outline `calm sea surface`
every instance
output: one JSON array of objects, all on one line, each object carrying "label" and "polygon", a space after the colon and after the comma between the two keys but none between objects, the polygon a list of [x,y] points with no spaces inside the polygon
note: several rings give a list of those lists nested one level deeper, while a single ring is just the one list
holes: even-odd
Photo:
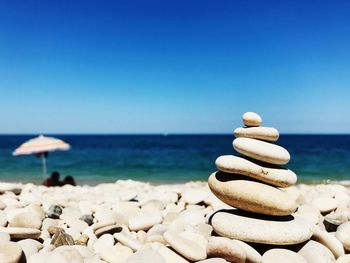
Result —
[{"label": "calm sea surface", "polygon": [[[58,170],[64,176],[69,174],[75,177],[77,183],[87,183],[91,184],[114,181],[118,179],[130,179],[149,181],[156,183],[167,182],[183,182],[191,180],[206,180],[211,172],[215,171],[214,161],[219,155],[228,154],[236,154],[232,147],[233,135],[171,135],[167,136],[159,135],[54,135],[71,144],[71,150],[66,152],[55,152],[50,154],[48,160],[48,171]],[[282,135],[277,143],[288,149],[292,157],[290,163],[286,166],[294,171],[301,182],[318,182],[328,180],[350,180],[350,135]],[[33,156],[12,157],[11,153],[19,145],[34,136],[27,136],[1,135],[0,140],[0,181],[42,182],[40,159]]]}]

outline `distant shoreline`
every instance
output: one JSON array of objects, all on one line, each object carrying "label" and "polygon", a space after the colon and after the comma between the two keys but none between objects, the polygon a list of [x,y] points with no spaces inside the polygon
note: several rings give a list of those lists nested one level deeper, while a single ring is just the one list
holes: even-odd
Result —
[{"label": "distant shoreline", "polygon": [[[50,136],[233,136],[233,133],[0,133],[0,136],[32,136],[30,137],[36,136],[39,134],[44,134]],[[348,133],[280,133],[280,136],[350,136],[350,132]]]}]

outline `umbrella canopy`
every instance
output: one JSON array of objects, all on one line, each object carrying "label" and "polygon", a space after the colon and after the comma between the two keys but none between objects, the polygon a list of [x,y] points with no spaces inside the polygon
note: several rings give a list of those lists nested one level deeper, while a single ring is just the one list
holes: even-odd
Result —
[{"label": "umbrella canopy", "polygon": [[52,152],[58,150],[65,151],[70,149],[70,145],[62,140],[52,137],[48,137],[41,135],[39,136],[29,140],[26,142],[20,145],[13,153],[14,156],[23,155],[27,155],[34,154],[40,156],[42,160],[43,170],[43,174],[45,177],[46,173],[46,159],[48,152]]}]

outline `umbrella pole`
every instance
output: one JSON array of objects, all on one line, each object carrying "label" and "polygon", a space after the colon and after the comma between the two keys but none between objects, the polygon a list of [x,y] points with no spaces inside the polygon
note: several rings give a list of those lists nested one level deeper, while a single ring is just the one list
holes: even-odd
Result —
[{"label": "umbrella pole", "polygon": [[47,172],[46,162],[45,153],[42,153],[41,155],[42,165],[42,169],[43,177],[45,180]]}]

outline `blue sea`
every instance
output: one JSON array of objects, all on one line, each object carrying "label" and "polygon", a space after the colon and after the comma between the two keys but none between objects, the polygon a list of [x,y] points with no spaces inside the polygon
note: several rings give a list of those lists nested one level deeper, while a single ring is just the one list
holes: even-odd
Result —
[{"label": "blue sea", "polygon": [[[206,180],[211,173],[216,170],[214,163],[217,157],[224,154],[236,154],[232,146],[233,135],[92,135],[52,135],[66,141],[72,146],[71,150],[64,152],[58,152],[50,153],[47,161],[49,173],[55,170],[60,172],[61,176],[72,175],[76,180],[78,184],[95,184],[103,182],[112,182],[119,179],[130,179],[148,181],[155,183],[168,183],[183,182],[191,180]],[[350,135],[281,135],[278,144],[285,147],[291,153],[291,161],[285,167],[293,170],[298,176],[299,182],[314,183],[318,182],[350,180]],[[33,156],[24,156],[14,157],[10,154],[18,146],[25,141],[33,137],[33,135],[0,135],[0,181],[14,181],[39,183],[43,180],[41,172],[41,160]]]}]

